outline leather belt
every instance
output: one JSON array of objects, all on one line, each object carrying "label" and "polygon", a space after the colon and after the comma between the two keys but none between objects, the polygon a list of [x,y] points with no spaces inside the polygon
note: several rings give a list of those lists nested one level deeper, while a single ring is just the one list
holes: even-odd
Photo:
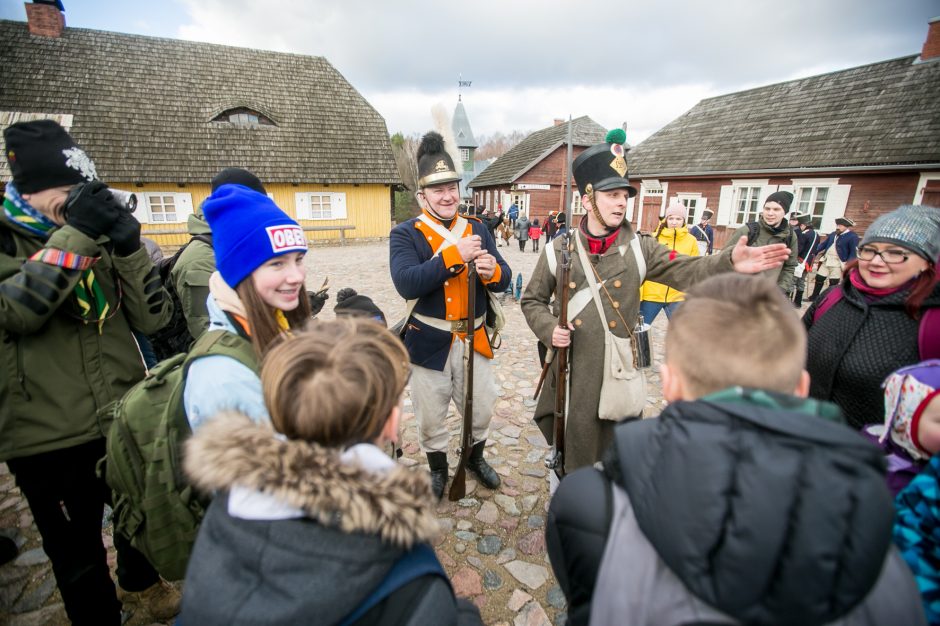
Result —
[{"label": "leather belt", "polygon": [[[427,325],[442,331],[454,333],[467,333],[467,319],[453,320],[445,320],[431,317],[416,313],[411,313],[414,318]],[[478,328],[483,324],[485,316],[480,316],[474,320],[474,329]]]}]

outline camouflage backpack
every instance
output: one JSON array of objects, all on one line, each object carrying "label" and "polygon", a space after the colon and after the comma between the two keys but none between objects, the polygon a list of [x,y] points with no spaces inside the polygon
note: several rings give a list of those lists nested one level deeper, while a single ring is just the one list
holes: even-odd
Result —
[{"label": "camouflage backpack", "polygon": [[125,394],[114,409],[114,418],[107,440],[104,476],[113,493],[113,530],[122,534],[146,557],[163,578],[171,581],[184,579],[189,556],[208,502],[200,498],[189,485],[181,471],[182,442],[191,434],[183,403],[184,382],[189,366],[198,358],[214,355],[228,356],[256,371],[258,366],[252,343],[242,337],[226,331],[218,330],[204,333],[196,342],[188,354],[179,354],[161,362]]}]

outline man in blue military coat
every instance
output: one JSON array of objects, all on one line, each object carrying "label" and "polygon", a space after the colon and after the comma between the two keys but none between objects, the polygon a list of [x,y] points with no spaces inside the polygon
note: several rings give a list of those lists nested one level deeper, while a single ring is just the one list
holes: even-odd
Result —
[{"label": "man in blue military coat", "polygon": [[[396,226],[390,233],[390,269],[393,282],[399,294],[408,301],[409,316],[406,321],[404,339],[412,364],[411,395],[418,427],[419,443],[428,456],[434,494],[441,499],[448,477],[447,452],[450,434],[445,423],[450,401],[454,401],[459,412],[463,410],[465,338],[472,322],[475,344],[472,431],[474,443],[467,467],[486,488],[495,489],[500,483],[499,475],[486,463],[483,455],[496,394],[492,371],[493,350],[483,324],[490,307],[488,292],[502,293],[510,283],[512,271],[496,250],[495,240],[479,219],[458,215],[460,177],[439,133],[431,132],[424,136],[418,150],[418,199],[422,209],[421,215]],[[466,268],[474,260],[478,275],[475,312],[469,316],[467,309],[468,284]]]}]

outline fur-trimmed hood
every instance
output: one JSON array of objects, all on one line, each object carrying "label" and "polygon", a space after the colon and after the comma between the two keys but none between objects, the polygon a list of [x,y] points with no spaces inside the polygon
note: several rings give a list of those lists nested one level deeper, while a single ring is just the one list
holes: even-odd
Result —
[{"label": "fur-trimmed hood", "polygon": [[223,413],[207,422],[185,444],[184,470],[195,487],[204,492],[227,491],[237,485],[269,495],[288,505],[304,511],[313,520],[348,533],[365,533],[379,536],[384,543],[407,549],[417,542],[429,542],[438,532],[438,524],[433,508],[433,500],[427,475],[398,466],[385,473],[376,473],[355,464],[341,462],[339,451],[299,440],[281,440],[269,427],[252,423],[246,416],[236,413]]}]

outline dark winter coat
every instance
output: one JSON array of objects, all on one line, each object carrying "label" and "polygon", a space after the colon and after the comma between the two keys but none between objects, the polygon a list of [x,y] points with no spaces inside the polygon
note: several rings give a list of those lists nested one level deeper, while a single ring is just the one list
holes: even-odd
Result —
[{"label": "dark winter coat", "polygon": [[[111,244],[105,236],[95,241],[68,225],[54,230],[46,240],[21,228],[0,213],[0,235],[6,243],[0,253],[0,392],[6,406],[0,413],[0,461],[78,445],[104,437],[110,428],[112,408],[128,389],[145,376],[144,363],[130,329],[152,334],[170,319],[171,304],[144,245],[126,258],[110,254]],[[43,248],[60,250],[98,259],[92,269],[113,313],[101,325],[82,321],[73,291],[83,272],[28,259]]]},{"label": "dark winter coat", "polygon": [[[841,408],[849,424],[857,430],[867,424],[883,423],[884,405],[881,384],[890,373],[901,367],[920,362],[918,339],[920,322],[911,318],[903,308],[908,291],[898,292],[870,302],[847,278],[830,289],[842,289],[843,297],[814,321],[818,305],[826,299],[827,290],[807,309],[802,319],[808,333],[807,369],[811,378],[810,396],[833,402]],[[940,307],[940,284],[923,303],[924,308]]]},{"label": "dark winter coat", "polygon": [[940,529],[940,454],[934,456],[924,469],[898,497],[895,502],[897,515],[894,530],[894,540],[905,560],[913,572],[921,593],[930,626],[940,625]]},{"label": "dark winter coat", "polygon": [[[203,521],[187,570],[180,621],[183,625],[222,626],[277,624],[336,624],[358,607],[385,577],[394,562],[416,543],[427,542],[439,531],[427,474],[398,467],[378,475],[358,466],[341,463],[337,452],[314,444],[276,439],[271,429],[253,424],[245,417],[225,413],[203,426],[186,444],[185,473],[200,490],[224,494],[214,499]],[[477,611],[461,603],[460,609],[448,582],[439,576],[424,576],[397,590],[356,624],[480,624]],[[309,517],[274,520],[245,520],[228,515],[227,492],[236,485],[276,496],[287,505],[301,510]]]},{"label": "dark winter coat", "polygon": [[[890,548],[893,513],[890,495],[885,487],[881,452],[843,425],[821,417],[838,413],[831,405],[735,388],[703,400],[671,404],[659,418],[624,423],[616,428],[614,445],[605,462],[604,474],[588,467],[565,477],[551,502],[546,532],[548,551],[555,574],[569,601],[569,624],[673,625],[694,623],[799,625],[838,624],[874,626],[923,623],[913,579],[896,551]],[[616,500],[627,505],[612,519]]]}]

